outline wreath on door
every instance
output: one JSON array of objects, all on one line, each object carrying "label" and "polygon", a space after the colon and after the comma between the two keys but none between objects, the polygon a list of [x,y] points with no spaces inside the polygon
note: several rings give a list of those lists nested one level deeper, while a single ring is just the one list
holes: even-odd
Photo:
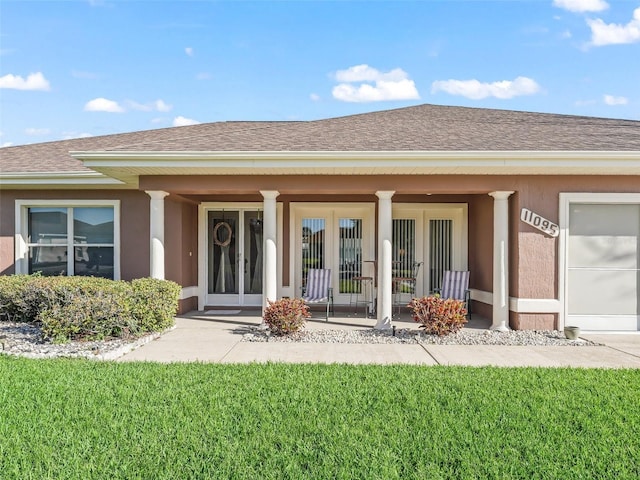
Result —
[{"label": "wreath on door", "polygon": [[[232,238],[232,229],[230,225],[225,221],[221,221],[215,225],[212,234],[214,244],[219,246],[224,247],[228,246],[231,242]],[[221,233],[223,236],[225,231],[227,235],[223,238],[221,238]],[[222,232],[219,230],[223,229]]]}]

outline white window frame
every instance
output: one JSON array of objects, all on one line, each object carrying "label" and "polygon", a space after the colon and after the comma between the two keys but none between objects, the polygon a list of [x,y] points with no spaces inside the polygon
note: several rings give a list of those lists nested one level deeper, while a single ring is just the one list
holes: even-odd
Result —
[{"label": "white window frame", "polygon": [[[25,200],[16,200],[15,205],[15,270],[17,274],[28,274],[28,208],[40,208],[109,207],[113,208],[114,216],[114,238],[113,242],[114,254],[114,280],[120,280],[121,275],[120,268],[120,200],[74,200],[29,199]],[[68,235],[67,247],[69,251],[73,251],[74,242],[73,235]],[[71,225],[70,232],[73,226],[73,218],[68,217],[68,221]],[[73,255],[68,255],[68,263],[73,263]],[[73,265],[67,271],[73,271]]]},{"label": "white window frame", "polygon": [[560,305],[559,328],[563,329],[567,321],[568,303],[568,256],[569,240],[568,236],[570,211],[570,205],[574,203],[601,204],[640,204],[640,193],[601,193],[579,192],[571,193],[561,192],[559,195],[559,225],[560,229],[559,242],[559,297]]}]

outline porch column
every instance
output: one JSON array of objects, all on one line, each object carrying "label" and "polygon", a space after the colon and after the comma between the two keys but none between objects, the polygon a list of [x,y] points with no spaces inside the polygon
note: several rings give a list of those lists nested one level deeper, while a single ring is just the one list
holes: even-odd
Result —
[{"label": "porch column", "polygon": [[493,268],[493,316],[491,330],[505,331],[509,330],[509,303],[508,286],[509,282],[508,243],[508,197],[514,193],[513,191],[496,191],[488,194],[494,198],[494,215]]},{"label": "porch column", "polygon": [[264,312],[269,300],[274,302],[277,298],[277,220],[276,198],[280,193],[277,191],[260,191],[263,197],[263,293],[262,306]]},{"label": "porch column", "polygon": [[150,206],[150,277],[157,279],[165,279],[165,274],[164,230],[164,198],[170,193],[163,191],[145,191],[151,197]]},{"label": "porch column", "polygon": [[393,302],[392,289],[392,197],[396,191],[378,191],[375,195],[379,198],[378,205],[378,251],[377,266],[378,270],[377,289],[377,322],[374,328],[383,330],[391,328]]}]

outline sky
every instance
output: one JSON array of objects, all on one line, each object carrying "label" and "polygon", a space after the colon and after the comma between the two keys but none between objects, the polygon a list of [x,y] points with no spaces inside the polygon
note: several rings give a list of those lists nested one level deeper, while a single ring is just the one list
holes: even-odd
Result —
[{"label": "sky", "polygon": [[167,1],[73,0],[62,1],[0,0],[0,147],[218,121],[313,120],[423,104],[451,105],[640,120],[640,0],[552,0],[290,1]]}]

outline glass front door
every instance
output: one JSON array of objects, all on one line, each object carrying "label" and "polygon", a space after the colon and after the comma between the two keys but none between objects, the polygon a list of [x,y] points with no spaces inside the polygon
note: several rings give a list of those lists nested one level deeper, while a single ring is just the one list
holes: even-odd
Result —
[{"label": "glass front door", "polygon": [[207,305],[242,305],[256,306],[261,305],[262,299],[263,267],[263,245],[262,212],[254,209],[226,210],[217,209],[207,211]]}]

